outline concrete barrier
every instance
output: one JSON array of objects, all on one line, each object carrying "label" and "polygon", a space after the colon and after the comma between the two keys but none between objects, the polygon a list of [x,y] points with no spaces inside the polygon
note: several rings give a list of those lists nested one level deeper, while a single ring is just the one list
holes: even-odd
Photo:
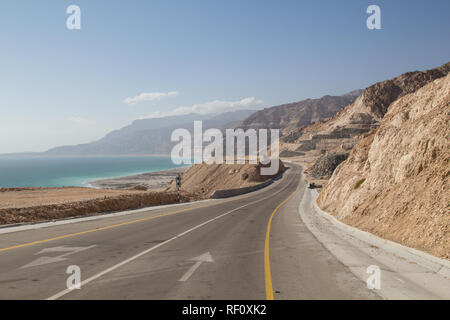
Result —
[{"label": "concrete barrier", "polygon": [[282,178],[285,172],[291,168],[288,165],[281,173],[269,180],[264,182],[257,185],[247,187],[232,189],[226,189],[218,190],[214,191],[212,195],[211,194],[210,199],[215,199],[224,198],[245,194],[251,192],[256,191],[265,187]]},{"label": "concrete barrier", "polygon": [[228,189],[218,190],[214,191],[210,198],[213,199],[225,198],[240,195],[258,190],[267,186],[273,183],[274,179],[270,179],[270,180],[264,182],[260,184],[253,186],[246,187],[234,189]]}]

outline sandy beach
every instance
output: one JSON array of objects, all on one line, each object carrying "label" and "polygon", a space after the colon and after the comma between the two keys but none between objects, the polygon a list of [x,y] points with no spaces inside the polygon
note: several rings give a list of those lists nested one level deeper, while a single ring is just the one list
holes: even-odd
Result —
[{"label": "sandy beach", "polygon": [[135,187],[139,186],[143,186],[150,190],[160,190],[169,187],[171,183],[175,178],[177,174],[183,173],[189,169],[188,165],[187,167],[184,167],[159,171],[128,176],[113,178],[91,181],[89,184],[95,188],[122,189],[126,189]]},{"label": "sandy beach", "polygon": [[13,208],[23,208],[50,205],[60,205],[64,204],[125,196],[129,196],[145,194],[146,190],[132,189],[137,186],[145,186],[147,190],[152,192],[164,190],[171,184],[177,174],[185,172],[189,167],[184,167],[154,172],[120,177],[95,181],[91,183],[94,188],[80,187],[56,187],[50,188],[38,187],[16,188],[0,188],[0,209]]}]

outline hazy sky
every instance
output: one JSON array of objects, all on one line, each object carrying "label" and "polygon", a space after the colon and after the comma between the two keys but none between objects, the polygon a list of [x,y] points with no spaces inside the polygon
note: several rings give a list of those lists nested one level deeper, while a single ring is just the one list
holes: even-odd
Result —
[{"label": "hazy sky", "polygon": [[[362,0],[328,1],[197,0],[159,1],[42,0],[38,1],[2,0],[0,6],[0,153],[27,151],[42,151],[57,145],[89,142],[138,118],[196,111],[203,113],[250,108],[258,108],[331,94],[340,94],[390,78],[407,71],[428,69],[450,61],[450,1],[366,1]],[[366,9],[371,3],[381,6],[382,30],[368,30],[366,26]],[[81,30],[67,30],[66,25],[66,7],[76,3],[81,9]]]}]

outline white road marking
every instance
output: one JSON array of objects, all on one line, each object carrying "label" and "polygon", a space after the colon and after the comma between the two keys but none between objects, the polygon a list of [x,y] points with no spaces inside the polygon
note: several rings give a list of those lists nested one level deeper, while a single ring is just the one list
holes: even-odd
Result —
[{"label": "white road marking", "polygon": [[196,261],[196,263],[178,280],[182,282],[183,282],[187,281],[198,268],[203,262],[214,262],[214,261],[212,257],[209,252],[199,256],[192,259],[190,260],[192,261]]},{"label": "white road marking", "polygon": [[[204,222],[177,235],[148,249],[145,250],[140,253],[125,260],[92,276],[88,278],[81,282],[81,288],[85,285],[97,279],[106,274],[119,268],[124,265],[137,259],[142,256],[163,246],[193,231],[230,214],[238,210],[248,206],[268,199],[274,196],[282,191],[288,187],[295,178],[295,174],[293,179],[286,184],[286,186],[274,193],[269,196],[246,204],[231,210],[211,219]],[[55,300],[67,294],[73,290],[70,289],[66,289],[46,299],[47,300]]]},{"label": "white road marking", "polygon": [[66,252],[63,254],[58,256],[52,257],[44,256],[37,259],[19,268],[20,269],[28,268],[29,267],[33,267],[46,264],[58,262],[62,261],[67,260],[67,256],[86,250],[94,247],[97,245],[93,245],[86,247],[67,247],[63,246],[48,248],[46,248],[36,253],[36,255],[45,253],[60,252]]}]

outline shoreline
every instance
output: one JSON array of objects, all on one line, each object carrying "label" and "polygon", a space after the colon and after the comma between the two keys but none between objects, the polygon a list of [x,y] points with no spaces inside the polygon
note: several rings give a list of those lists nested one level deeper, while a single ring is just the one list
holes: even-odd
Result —
[{"label": "shoreline", "polygon": [[127,189],[137,187],[145,187],[149,190],[153,190],[164,189],[170,186],[171,183],[179,173],[183,173],[188,170],[191,166],[181,167],[163,170],[143,173],[119,177],[94,180],[88,182],[86,187],[97,189]]}]

